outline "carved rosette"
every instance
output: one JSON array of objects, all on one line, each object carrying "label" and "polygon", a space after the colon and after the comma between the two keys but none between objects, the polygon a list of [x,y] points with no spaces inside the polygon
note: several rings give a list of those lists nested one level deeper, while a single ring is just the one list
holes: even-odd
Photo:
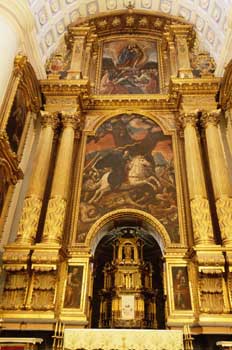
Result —
[{"label": "carved rosette", "polygon": [[41,115],[41,122],[42,128],[48,128],[46,127],[51,126],[54,131],[57,128],[58,124],[58,116],[57,112],[53,113],[52,113],[45,111],[40,111]]},{"label": "carved rosette", "polygon": [[16,241],[19,243],[33,243],[34,240],[36,235],[36,232],[38,225],[42,204],[42,200],[37,197],[33,195],[32,195],[24,200],[24,205],[22,215],[20,220],[18,232]]},{"label": "carved rosette", "polygon": [[43,242],[48,243],[46,242],[60,243],[62,237],[65,214],[66,204],[66,200],[64,199],[60,196],[55,196],[49,200],[44,231],[43,238]]},{"label": "carved rosette", "polygon": [[213,231],[209,206],[208,200],[199,196],[195,198],[190,202],[192,217],[193,229],[195,242],[196,244],[213,243],[214,243]]},{"label": "carved rosette", "polygon": [[201,120],[201,124],[206,128],[211,125],[216,126],[217,126],[220,120],[221,110],[215,110],[210,112],[204,111],[202,113]]},{"label": "carved rosette", "polygon": [[216,201],[216,205],[219,222],[221,233],[222,239],[225,245],[226,244],[232,244],[232,198],[226,197],[222,197]]}]

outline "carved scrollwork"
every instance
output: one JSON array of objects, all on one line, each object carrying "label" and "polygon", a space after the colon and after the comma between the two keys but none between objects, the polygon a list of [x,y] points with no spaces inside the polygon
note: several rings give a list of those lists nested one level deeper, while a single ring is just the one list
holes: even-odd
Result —
[{"label": "carved scrollwork", "polygon": [[43,128],[50,126],[55,130],[58,125],[58,119],[57,112],[53,113],[52,113],[45,111],[40,111],[41,115],[41,124]]},{"label": "carved scrollwork", "polygon": [[26,272],[19,272],[15,273],[8,272],[6,278],[6,280],[3,293],[1,306],[3,309],[10,310],[15,310],[24,308],[26,293],[28,282],[28,276]]},{"label": "carved scrollwork", "polygon": [[212,272],[207,274],[205,273],[201,273],[200,276],[199,284],[200,294],[200,306],[201,312],[208,313],[216,313],[220,314],[224,312],[225,310],[224,300],[223,295],[223,277],[222,273],[215,273]]},{"label": "carved scrollwork", "polygon": [[202,111],[201,122],[201,123],[205,128],[209,126],[210,125],[217,126],[220,120],[221,110],[215,110],[213,111],[209,111],[211,112],[206,111]]},{"label": "carved scrollwork", "polygon": [[32,243],[35,237],[39,219],[42,203],[41,199],[40,199],[34,195],[30,196],[24,200],[24,205],[22,215],[20,220],[19,227],[17,235],[17,242],[19,242]]},{"label": "carved scrollwork", "polygon": [[19,54],[15,57],[14,64],[14,73],[16,76],[20,78],[23,74],[25,68],[28,61],[27,62],[27,57],[24,55]]},{"label": "carved scrollwork", "polygon": [[195,128],[198,120],[198,109],[197,111],[189,112],[183,112],[180,114],[179,121],[183,128],[184,128],[188,125],[190,125]]},{"label": "carved scrollwork", "polygon": [[231,233],[232,231],[232,198],[224,197],[226,198],[221,197],[223,198],[219,198],[216,202],[216,205],[220,227],[221,231],[222,239],[225,243],[231,243],[232,241]]},{"label": "carved scrollwork", "polygon": [[62,112],[62,122],[64,127],[72,127],[74,129],[78,129],[76,128],[80,127],[81,121],[81,113],[79,112],[70,113],[66,112]]},{"label": "carved scrollwork", "polygon": [[56,273],[54,272],[36,272],[34,276],[33,287],[32,297],[31,304],[31,308],[35,310],[49,310],[54,308],[54,301],[56,282]]},{"label": "carved scrollwork", "polygon": [[213,230],[211,220],[209,205],[208,200],[199,196],[191,200],[190,204],[191,208],[193,227],[194,237],[196,243],[213,243]]},{"label": "carved scrollwork", "polygon": [[61,236],[62,238],[64,220],[65,214],[66,204],[66,200],[64,199],[60,196],[54,196],[56,197],[50,199],[49,202],[48,206],[46,219],[44,231],[44,236],[43,241],[46,242],[60,242]]}]

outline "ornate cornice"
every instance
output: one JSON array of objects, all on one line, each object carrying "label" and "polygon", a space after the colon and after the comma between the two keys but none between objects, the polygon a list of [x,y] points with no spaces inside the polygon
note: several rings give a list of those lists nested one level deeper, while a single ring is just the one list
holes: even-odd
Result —
[{"label": "ornate cornice", "polygon": [[178,92],[184,95],[202,95],[200,94],[209,95],[213,95],[217,93],[219,87],[220,79],[220,78],[211,77],[203,78],[192,78],[191,79],[187,78],[186,79],[182,78],[181,79],[177,78],[172,78],[170,84],[170,90],[173,92]]},{"label": "ornate cornice", "polygon": [[88,80],[61,80],[55,79],[57,80],[41,80],[40,83],[42,91],[45,95],[46,96],[76,96],[88,94],[90,93],[90,84]]},{"label": "ornate cornice", "polygon": [[59,104],[60,97],[63,97],[62,103],[69,105],[74,103],[70,99],[78,96],[81,100],[75,103],[81,105],[83,109],[88,110],[93,109],[115,109],[121,107],[141,107],[146,109],[153,108],[157,110],[177,110],[182,95],[212,95],[216,94],[219,85],[220,79],[212,77],[205,78],[196,78],[186,79],[172,78],[170,84],[169,94],[134,95],[90,95],[90,85],[88,80],[44,80],[40,81],[42,91],[45,95],[50,106]]},{"label": "ornate cornice", "polygon": [[[166,15],[161,13],[147,11],[146,16],[142,10],[129,9],[131,10],[121,10],[106,12],[99,15],[90,17],[87,19],[79,19],[73,24],[69,26],[69,32],[68,37],[73,35],[73,29],[77,26],[84,29],[89,27],[90,32],[97,32],[99,37],[104,36],[109,34],[124,33],[140,32],[146,34],[148,33],[162,36],[165,29],[170,25],[179,25],[188,24],[185,20],[178,17]],[[189,42],[193,39],[192,33],[190,33]]]},{"label": "ornate cornice", "polygon": [[166,110],[176,110],[178,104],[179,98],[178,94],[174,94],[152,95],[106,95],[102,96],[98,95],[93,95],[83,101],[83,105],[84,109],[88,110],[95,109],[116,109],[124,107],[130,108],[131,107],[136,107],[145,109]]}]

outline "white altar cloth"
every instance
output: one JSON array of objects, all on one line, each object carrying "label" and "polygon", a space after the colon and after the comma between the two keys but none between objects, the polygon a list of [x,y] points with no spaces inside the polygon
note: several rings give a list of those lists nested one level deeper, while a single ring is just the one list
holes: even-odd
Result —
[{"label": "white altar cloth", "polygon": [[162,350],[183,350],[183,332],[181,331],[162,330],[124,329],[64,329],[64,350],[75,350],[79,349],[92,350]]}]

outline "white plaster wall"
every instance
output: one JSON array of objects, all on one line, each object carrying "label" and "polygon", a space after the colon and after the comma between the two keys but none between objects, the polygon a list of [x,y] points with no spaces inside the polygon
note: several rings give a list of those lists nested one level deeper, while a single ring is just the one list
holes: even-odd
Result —
[{"label": "white plaster wall", "polygon": [[1,66],[0,73],[0,106],[1,106],[6,92],[7,86],[9,82],[13,68],[14,58],[17,53],[19,47],[20,41],[19,35],[13,29],[9,23],[4,17],[0,15],[0,68]]}]

